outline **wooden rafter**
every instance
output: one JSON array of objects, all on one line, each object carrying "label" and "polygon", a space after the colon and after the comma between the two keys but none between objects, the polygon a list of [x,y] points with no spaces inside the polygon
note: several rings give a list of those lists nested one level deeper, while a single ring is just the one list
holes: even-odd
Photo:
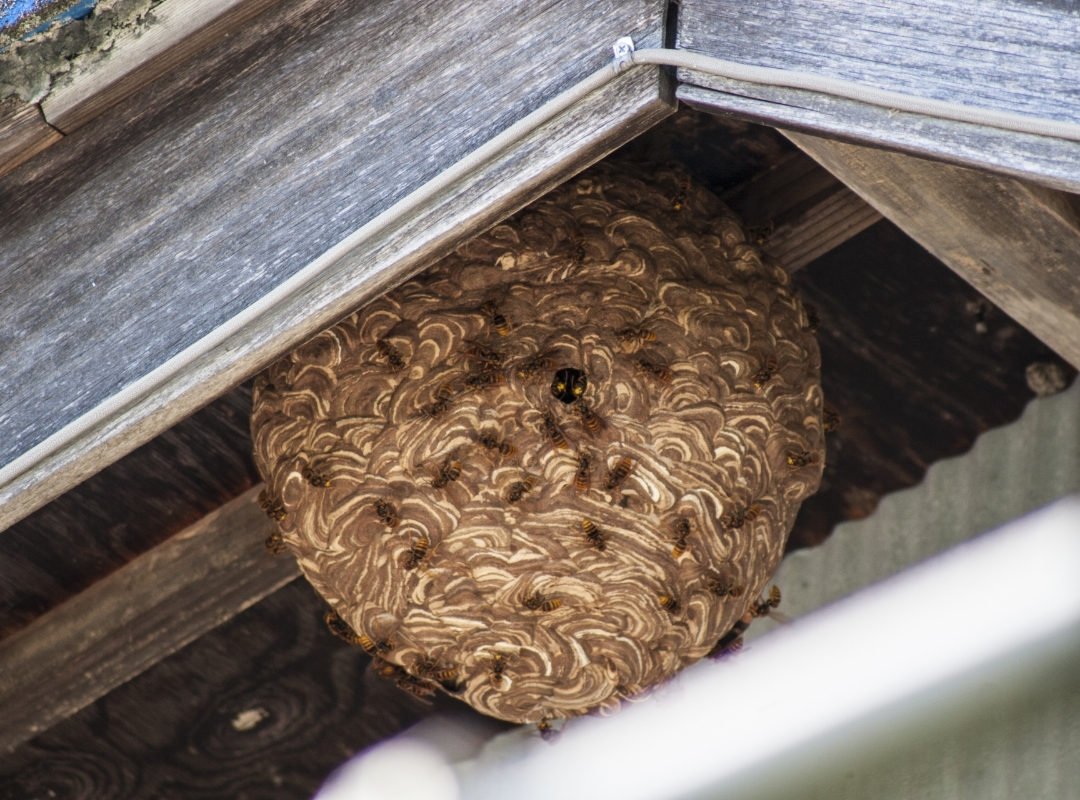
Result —
[{"label": "wooden rafter", "polygon": [[0,175],[10,171],[62,138],[62,134],[51,126],[44,120],[39,107],[14,98],[0,104]]},{"label": "wooden rafter", "polygon": [[291,556],[271,557],[262,544],[274,526],[255,501],[261,485],[237,498],[32,623],[28,627],[4,640],[0,656],[0,750],[10,749],[79,710],[297,577],[300,571]]},{"label": "wooden rafter", "polygon": [[[1065,121],[1080,122],[1080,60],[1076,56],[1076,42],[1080,40],[1080,15],[1060,3],[1035,3],[1022,0],[849,0],[819,4],[793,0],[683,0],[679,6],[677,47],[741,63],[813,73],[916,96]],[[1080,142],[997,130],[979,125],[943,121],[801,90],[763,86],[680,70],[678,97],[689,104],[788,129],[880,146],[1027,179],[1069,191],[1080,191]]]},{"label": "wooden rafter", "polygon": [[1072,364],[1080,368],[1080,206],[1074,196],[1022,181],[885,151],[790,132],[791,139],[890,220]]},{"label": "wooden rafter", "polygon": [[[136,95],[116,106],[94,125],[45,152],[30,169],[5,175],[0,190],[12,213],[0,217],[0,278],[17,289],[5,294],[1,308],[10,327],[23,332],[5,351],[5,371],[21,392],[0,399],[0,463],[9,461],[151,370],[255,300],[369,219],[552,96],[610,61],[610,42],[629,31],[645,44],[659,45],[665,4],[652,0],[527,7],[477,7],[444,0],[419,6],[306,1],[273,8],[158,82],[152,96]],[[635,71],[609,84],[324,274],[319,280],[161,387],[0,490],[0,528],[5,527],[224,392],[274,358],[625,142],[674,110],[669,85],[661,69]],[[116,142],[123,119],[135,119]],[[544,46],[522,47],[523,36]]]},{"label": "wooden rafter", "polygon": [[724,195],[723,200],[740,215],[747,226],[763,238],[763,252],[781,262],[789,273],[795,272],[867,228],[882,218],[880,214],[829,172],[802,153],[794,153],[777,165]]}]

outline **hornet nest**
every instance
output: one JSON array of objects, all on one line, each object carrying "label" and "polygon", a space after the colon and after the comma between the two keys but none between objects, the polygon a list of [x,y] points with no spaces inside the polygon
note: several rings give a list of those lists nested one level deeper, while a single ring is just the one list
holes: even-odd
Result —
[{"label": "hornet nest", "polygon": [[778,564],[801,501],[818,489],[824,457],[818,347],[784,270],[763,259],[732,212],[677,171],[603,164],[572,180],[275,363],[256,379],[252,425],[257,464],[268,485],[262,504],[280,523],[279,543],[294,554],[308,580],[331,603],[336,631],[370,650],[380,671],[419,696],[443,689],[495,718],[539,723],[612,707],[714,650],[723,636],[767,604],[755,603]]}]

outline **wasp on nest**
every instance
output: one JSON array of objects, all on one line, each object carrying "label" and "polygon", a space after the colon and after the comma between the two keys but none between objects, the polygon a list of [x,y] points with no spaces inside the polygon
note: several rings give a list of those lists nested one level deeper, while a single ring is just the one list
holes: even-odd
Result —
[{"label": "wasp on nest", "polygon": [[383,670],[417,696],[443,689],[495,718],[540,724],[609,708],[730,642],[755,614],[802,500],[817,489],[824,461],[819,356],[810,321],[779,265],[763,259],[737,219],[715,197],[672,170],[603,164],[571,181],[274,364],[256,380],[252,423],[258,467],[268,483],[264,507],[280,526],[274,549],[293,552],[312,585],[331,603],[338,632],[368,648]]}]

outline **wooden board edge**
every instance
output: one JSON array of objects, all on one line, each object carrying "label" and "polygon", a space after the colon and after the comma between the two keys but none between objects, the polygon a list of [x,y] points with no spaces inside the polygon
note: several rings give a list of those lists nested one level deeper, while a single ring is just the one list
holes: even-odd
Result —
[{"label": "wooden board edge", "polygon": [[1006,131],[892,111],[846,99],[829,97],[802,90],[772,88],[680,70],[676,98],[696,109],[792,131],[882,149],[1036,182],[1048,187],[1069,192],[1080,192],[1080,143]]},{"label": "wooden board edge", "polygon": [[0,531],[9,526],[249,378],[284,353],[413,274],[429,266],[456,247],[529,203],[676,111],[673,89],[662,67],[647,67],[622,75],[542,127],[495,161],[401,222],[397,228],[354,252],[294,297],[130,407],[108,419],[0,490]]},{"label": "wooden board edge", "polygon": [[764,248],[766,254],[781,261],[788,272],[793,273],[811,263],[818,258],[882,219],[882,214],[847,187],[806,211],[796,223],[783,230],[778,230]]},{"label": "wooden board edge", "polygon": [[106,57],[72,79],[51,90],[41,103],[45,119],[62,132],[69,133],[95,118],[113,105],[147,85],[235,30],[244,23],[276,4],[279,0],[167,0],[153,9],[154,21],[147,28],[123,32]]},{"label": "wooden board edge", "polygon": [[1057,191],[1016,179],[953,165],[943,165],[901,153],[847,143],[830,138],[788,131],[784,134],[922,246],[1074,367],[1080,368],[1080,232],[1080,218],[1070,200]]},{"label": "wooden board edge", "polygon": [[0,751],[10,750],[64,718],[75,713],[296,578],[300,573],[294,559],[286,555],[275,557],[266,552],[262,542],[274,526],[256,503],[261,486],[255,487],[20,630],[0,644]]},{"label": "wooden board edge", "polygon": [[36,105],[13,99],[0,104],[0,176],[14,169],[35,155],[63,138],[63,134],[46,122],[40,108]]}]

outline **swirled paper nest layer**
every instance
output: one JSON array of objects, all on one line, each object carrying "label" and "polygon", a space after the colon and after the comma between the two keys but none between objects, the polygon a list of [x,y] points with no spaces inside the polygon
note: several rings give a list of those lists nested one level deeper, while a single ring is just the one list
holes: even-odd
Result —
[{"label": "swirled paper nest layer", "polygon": [[708,653],[760,593],[777,565],[800,503],[819,483],[824,453],[818,348],[783,270],[763,260],[729,210],[676,172],[601,166],[565,185],[277,362],[256,380],[253,420],[257,463],[267,482],[266,505],[307,577],[390,675],[419,694],[439,686],[495,718],[534,722],[611,707]]}]

